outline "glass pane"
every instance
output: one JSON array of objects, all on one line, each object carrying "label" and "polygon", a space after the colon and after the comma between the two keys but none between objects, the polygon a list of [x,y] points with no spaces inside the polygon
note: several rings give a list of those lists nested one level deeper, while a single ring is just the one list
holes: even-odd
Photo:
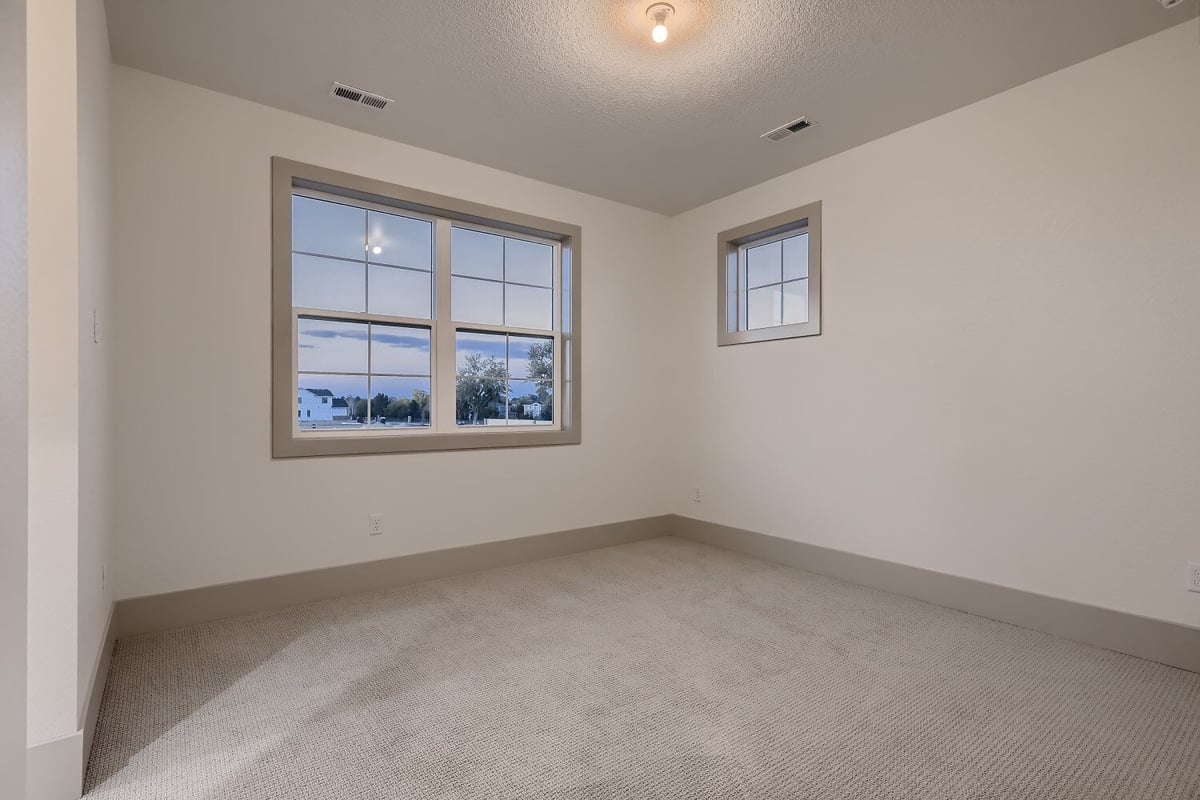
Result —
[{"label": "glass pane", "polygon": [[452,230],[451,256],[452,262],[452,274],[487,278],[503,280],[503,250],[504,240],[501,236],[455,227]]},{"label": "glass pane", "polygon": [[552,328],[553,310],[553,293],[551,289],[545,289],[506,284],[504,292],[505,309],[504,322],[508,326],[548,330]]},{"label": "glass pane", "polygon": [[371,313],[420,318],[430,318],[432,299],[432,273],[384,266],[370,265],[368,269],[369,294],[368,299],[368,308]]},{"label": "glass pane", "polygon": [[292,250],[359,260],[363,260],[365,254],[366,210],[352,206],[292,195]]},{"label": "glass pane", "polygon": [[372,323],[370,332],[371,360],[371,374],[392,373],[430,376],[430,333],[428,329]]},{"label": "glass pane", "polygon": [[457,321],[499,325],[503,323],[503,284],[495,282],[453,277],[451,293],[452,318]]},{"label": "glass pane", "polygon": [[505,267],[504,279],[507,281],[547,287],[552,287],[553,263],[553,246],[511,238],[506,238],[504,251]]},{"label": "glass pane", "polygon": [[344,376],[340,375],[300,374],[298,378],[297,421],[301,431],[337,429],[360,427],[354,421],[361,401],[362,413],[366,414],[367,379],[365,375]]},{"label": "glass pane", "polygon": [[365,293],[365,276],[363,264],[326,258],[294,254],[292,258],[292,304],[297,307],[358,312],[364,311]]},{"label": "glass pane", "polygon": [[368,261],[378,263],[412,267],[428,270],[432,270],[432,250],[433,224],[428,221],[374,211],[368,211]]},{"label": "glass pane", "polygon": [[569,248],[564,248],[561,252],[562,269],[561,284],[561,316],[560,323],[562,332],[569,332],[571,328],[571,309],[572,297],[571,274],[571,254]]},{"label": "glass pane", "polygon": [[783,277],[784,281],[794,280],[808,277],[809,234],[805,233],[785,239],[782,243]]},{"label": "glass pane", "polygon": [[777,241],[768,244],[746,249],[749,288],[768,284],[781,282],[781,242]]},{"label": "glass pane", "polygon": [[809,321],[809,302],[808,291],[809,281],[806,279],[783,284],[783,324],[792,324],[805,323]]},{"label": "glass pane", "polygon": [[371,403],[370,408],[370,426],[375,427],[427,427],[430,423],[430,379],[418,377],[405,378],[372,376],[370,382]]},{"label": "glass pane", "polygon": [[458,374],[494,378],[507,378],[506,359],[506,334],[500,334],[458,332],[456,336],[456,369]]},{"label": "glass pane", "polygon": [[738,266],[736,257],[731,253],[726,256],[725,268],[726,272],[726,331],[736,331],[742,322],[738,318]]},{"label": "glass pane", "polygon": [[460,375],[456,383],[456,414],[457,424],[466,425],[504,424],[506,420],[507,402],[507,384],[506,380]]},{"label": "glass pane", "polygon": [[748,302],[747,325],[748,329],[754,329],[781,325],[781,285],[776,285],[750,290],[748,294]]},{"label": "glass pane", "polygon": [[510,336],[508,348],[508,370],[510,377],[519,378],[529,377],[549,380],[553,378],[553,360],[554,340],[550,338]]},{"label": "glass pane", "polygon": [[509,381],[509,424],[547,424],[553,421],[553,384],[548,381]]},{"label": "glass pane", "polygon": [[305,318],[297,320],[297,360],[299,372],[332,372],[367,373],[368,324]]}]

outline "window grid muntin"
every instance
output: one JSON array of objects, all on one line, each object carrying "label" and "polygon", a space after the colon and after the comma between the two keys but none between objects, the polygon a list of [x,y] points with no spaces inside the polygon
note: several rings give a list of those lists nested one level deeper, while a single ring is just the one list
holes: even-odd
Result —
[{"label": "window grid muntin", "polygon": [[[805,219],[794,225],[764,236],[748,238],[737,243],[730,259],[736,266],[736,300],[737,314],[736,325],[729,328],[733,332],[759,331],[782,327],[791,324],[804,324],[804,323],[784,323],[784,285],[809,280],[810,275],[801,278],[768,282],[758,285],[749,286],[747,252],[751,249],[776,242],[780,242],[810,233],[809,220]],[[752,290],[779,286],[780,296],[779,323],[753,328],[749,327],[749,295]],[[781,278],[783,276],[781,252]]]},{"label": "window grid muntin", "polygon": [[[433,406],[432,397],[435,386],[432,372],[434,368],[436,344],[431,320],[392,317],[374,318],[368,314],[354,314],[344,318],[340,312],[317,311],[293,308],[293,336],[296,346],[292,347],[297,356],[293,359],[294,391],[299,396],[302,375],[323,375],[362,378],[366,380],[367,420],[361,429],[337,431],[340,435],[354,436],[361,431],[378,431],[372,427],[374,394],[372,390],[372,378],[427,378],[430,383],[430,425],[407,429],[425,432],[433,428]],[[325,321],[358,323],[367,325],[366,353],[367,372],[329,370],[300,370],[298,363],[298,327],[300,319],[312,319]],[[429,374],[373,371],[371,339],[373,325],[395,328],[399,327],[426,330],[430,335]],[[329,433],[328,429],[306,429],[298,424],[298,431],[306,437],[322,433]]]},{"label": "window grid muntin", "polygon": [[[311,188],[292,183],[291,194],[351,207],[425,220],[432,222],[431,270],[369,262],[369,215],[364,214],[364,261],[292,249],[289,255],[302,254],[364,265],[364,308],[369,308],[369,265],[431,273],[432,279],[431,317],[427,318],[398,317],[367,312],[346,312],[326,309],[292,308],[292,394],[299,393],[298,346],[297,323],[301,316],[317,317],[334,321],[378,322],[428,328],[430,332],[430,424],[426,427],[387,430],[386,435],[419,435],[438,434],[502,432],[510,426],[458,426],[452,412],[449,425],[440,420],[438,396],[450,395],[450,408],[454,405],[456,369],[443,376],[439,370],[437,341],[447,337],[438,330],[449,330],[451,365],[457,333],[475,331],[553,339],[552,423],[540,428],[562,430],[562,402],[566,394],[563,379],[563,361],[567,356],[562,327],[563,287],[566,262],[561,241],[450,215],[443,216]],[[511,282],[516,285],[539,289],[550,288],[552,294],[551,329],[453,321],[448,313],[452,273],[449,233],[452,226],[552,246],[551,287]],[[331,432],[341,437],[382,434],[384,430],[366,425],[361,429]],[[304,430],[297,420],[293,428],[306,438],[332,433],[326,430]],[[439,290],[443,286],[447,298],[445,320],[439,320]],[[506,282],[472,276],[456,276],[477,280]],[[326,371],[311,374],[340,374]],[[368,369],[370,365],[370,349],[368,345]],[[368,412],[373,398],[368,396]],[[444,238],[446,247],[438,247]],[[506,266],[502,259],[502,276]],[[344,373],[355,377],[361,373]],[[509,410],[506,402],[506,422]]]},{"label": "window grid muntin", "polygon": [[[553,336],[544,330],[539,333],[518,333],[507,330],[485,330],[474,327],[455,327],[455,361],[457,365],[458,345],[458,334],[467,334],[503,335],[505,339],[505,356],[504,360],[505,374],[504,378],[491,378],[484,376],[468,376],[504,383],[507,391],[513,382],[519,382],[550,385],[552,410],[552,419],[547,427],[558,423],[558,394],[560,342],[558,336]],[[512,349],[512,337],[541,339],[552,342],[552,377],[548,379],[528,376],[522,377],[514,377],[511,371]],[[510,398],[506,397],[504,418],[507,426],[512,418]],[[458,427],[468,429],[476,427],[475,425],[462,425],[456,418],[455,423]]]},{"label": "window grid muntin", "polygon": [[[503,241],[509,238],[521,240],[552,247],[551,287],[507,280],[507,269],[506,244],[502,246],[501,257],[501,279],[454,273],[451,266],[450,277],[501,284],[502,289],[500,307],[502,320],[507,320],[507,284],[542,290],[549,289],[552,294],[551,328],[534,330],[559,333],[563,328],[561,312],[563,295],[562,278],[566,271],[561,242],[524,233],[491,226],[482,223],[449,218],[451,228],[459,228],[499,236]],[[458,320],[452,320],[455,324],[470,325],[489,324]],[[517,328],[503,324],[499,327]],[[452,265],[452,254],[449,263]]]}]

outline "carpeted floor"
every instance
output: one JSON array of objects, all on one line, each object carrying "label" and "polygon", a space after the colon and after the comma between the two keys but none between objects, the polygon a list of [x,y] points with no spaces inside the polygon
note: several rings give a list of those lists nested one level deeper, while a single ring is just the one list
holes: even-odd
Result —
[{"label": "carpeted floor", "polygon": [[286,800],[472,798],[756,798],[880,799],[885,798],[1053,798],[1057,800],[1200,798],[1200,675],[676,539],[664,538],[368,595],[350,597],[121,641],[114,656],[86,781],[91,800]]}]

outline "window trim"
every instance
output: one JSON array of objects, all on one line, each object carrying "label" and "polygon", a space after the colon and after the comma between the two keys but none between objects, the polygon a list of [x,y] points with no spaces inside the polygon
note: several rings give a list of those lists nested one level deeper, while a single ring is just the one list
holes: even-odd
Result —
[{"label": "window trim", "polygon": [[[577,444],[581,443],[581,227],[299,162],[277,156],[272,158],[272,457],[277,458],[436,451]],[[563,343],[555,360],[557,421],[555,427],[493,426],[485,430],[356,432],[342,436],[299,434],[292,411],[295,396],[296,314],[292,304],[291,245],[291,197],[294,189],[326,194],[405,213],[435,217],[507,235],[555,240],[561,255],[561,268],[555,293],[555,329],[536,333],[540,336],[556,335]],[[454,323],[449,317],[449,225],[435,225],[434,256],[435,305],[431,319],[406,321],[429,327],[431,334],[431,359],[439,359],[433,369],[455,369],[455,347],[437,347],[438,330],[486,331],[497,326]],[[454,408],[454,399],[434,396],[431,414],[439,408]]]},{"label": "window trim", "polygon": [[[821,329],[821,201],[803,206],[721,232],[717,238],[717,346],[723,346],[820,335]],[[736,302],[740,305],[742,301],[741,271],[739,253],[743,247],[785,238],[805,230],[808,234],[809,257],[808,264],[808,321],[804,322],[746,330],[737,330],[738,320],[729,320],[729,273],[731,268],[739,273]]]}]

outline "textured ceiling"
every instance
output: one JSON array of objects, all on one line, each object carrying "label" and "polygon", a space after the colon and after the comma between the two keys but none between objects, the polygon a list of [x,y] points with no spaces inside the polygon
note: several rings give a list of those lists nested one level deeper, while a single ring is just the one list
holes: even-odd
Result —
[{"label": "textured ceiling", "polygon": [[[677,0],[668,43],[653,45],[645,12],[647,0],[107,0],[113,55],[116,62],[374,134],[664,213],[676,213],[938,115],[1192,18],[1200,11],[1200,0],[1188,0],[1168,12],[1154,0]],[[327,95],[335,79],[397,100],[383,113],[354,106]],[[759,135],[804,114],[820,125],[778,143],[760,141]]]}]

